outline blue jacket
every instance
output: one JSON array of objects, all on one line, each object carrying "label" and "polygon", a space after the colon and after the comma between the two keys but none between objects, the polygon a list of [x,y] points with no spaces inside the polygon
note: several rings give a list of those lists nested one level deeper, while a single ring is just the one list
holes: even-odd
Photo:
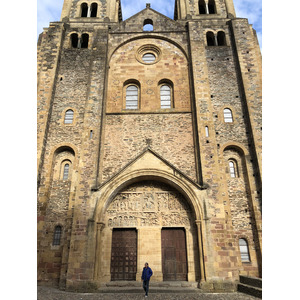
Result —
[{"label": "blue jacket", "polygon": [[153,273],[150,267],[145,268],[144,266],[142,274],[142,280],[150,280],[150,276],[151,277]]}]

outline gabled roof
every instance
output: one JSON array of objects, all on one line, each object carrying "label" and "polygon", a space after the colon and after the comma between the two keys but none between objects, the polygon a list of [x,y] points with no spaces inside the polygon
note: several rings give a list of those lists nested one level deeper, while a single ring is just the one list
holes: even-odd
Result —
[{"label": "gabled roof", "polygon": [[149,147],[148,147],[136,157],[119,171],[99,186],[91,190],[96,191],[111,181],[122,173],[123,173],[132,166],[140,160],[147,153],[149,153],[165,164],[167,166],[172,169],[173,172],[175,172],[197,187],[197,188],[201,190],[206,189],[209,187],[205,184],[202,186],[197,183],[192,179],[185,174],[164,158]]},{"label": "gabled roof", "polygon": [[145,20],[149,19],[153,21],[154,32],[165,31],[185,31],[185,26],[158,12],[147,6],[146,8],[134,15],[120,23],[118,28],[117,28],[111,32],[121,32],[119,31],[131,32],[142,31],[143,26]]}]

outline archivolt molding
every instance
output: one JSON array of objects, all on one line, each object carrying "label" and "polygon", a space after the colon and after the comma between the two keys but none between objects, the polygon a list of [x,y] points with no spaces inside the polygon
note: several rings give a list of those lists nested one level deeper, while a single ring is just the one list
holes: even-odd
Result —
[{"label": "archivolt molding", "polygon": [[168,184],[174,188],[182,194],[188,202],[193,210],[195,215],[196,220],[203,220],[203,211],[200,203],[199,202],[201,198],[195,192],[195,187],[193,188],[190,183],[166,171],[154,169],[150,169],[146,168],[148,169],[135,170],[119,176],[115,178],[102,187],[100,191],[96,192],[94,196],[97,200],[94,212],[94,220],[99,223],[104,221],[104,216],[107,209],[110,204],[113,200],[116,195],[126,187],[134,183],[145,180],[152,180]]},{"label": "archivolt molding", "polygon": [[110,51],[108,57],[109,57],[108,61],[110,64],[111,59],[118,49],[131,42],[136,40],[145,39],[155,39],[164,40],[172,44],[178,48],[180,49],[180,50],[184,55],[187,60],[188,61],[189,61],[188,57],[189,57],[184,49],[185,48],[181,45],[176,41],[176,42],[164,36],[157,35],[151,34],[147,34],[143,33],[143,35],[141,35],[130,38],[127,40],[121,43],[116,47]]},{"label": "archivolt molding", "polygon": [[241,144],[236,142],[230,141],[232,142],[230,142],[223,144],[221,148],[220,149],[220,153],[222,153],[223,154],[226,149],[231,148],[235,149],[245,156],[248,156],[249,154],[248,150]]}]

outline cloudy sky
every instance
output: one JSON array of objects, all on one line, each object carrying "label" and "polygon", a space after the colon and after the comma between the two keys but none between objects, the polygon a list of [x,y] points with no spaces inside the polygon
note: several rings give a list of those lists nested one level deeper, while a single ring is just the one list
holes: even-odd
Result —
[{"label": "cloudy sky", "polygon": [[[122,6],[123,20],[127,19],[136,13],[145,8],[145,3],[151,3],[151,7],[161,13],[173,19],[174,10],[174,6],[175,0],[121,0]],[[250,24],[253,24],[253,27],[257,32],[260,44],[262,46],[262,0],[234,0],[236,12],[237,17],[241,17],[248,18]],[[49,26],[49,22],[58,21],[60,20],[61,11],[63,4],[63,0],[37,0],[37,33],[40,34],[43,30],[43,28]]]}]

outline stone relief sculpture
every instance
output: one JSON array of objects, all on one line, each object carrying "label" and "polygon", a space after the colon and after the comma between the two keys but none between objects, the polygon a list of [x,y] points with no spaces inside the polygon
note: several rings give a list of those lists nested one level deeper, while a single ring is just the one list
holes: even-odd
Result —
[{"label": "stone relief sculpture", "polygon": [[108,227],[126,227],[149,226],[182,226],[191,227],[192,212],[184,197],[178,192],[163,184],[152,184],[140,183],[133,185],[116,195],[114,199],[109,206],[106,212],[107,223]]}]

